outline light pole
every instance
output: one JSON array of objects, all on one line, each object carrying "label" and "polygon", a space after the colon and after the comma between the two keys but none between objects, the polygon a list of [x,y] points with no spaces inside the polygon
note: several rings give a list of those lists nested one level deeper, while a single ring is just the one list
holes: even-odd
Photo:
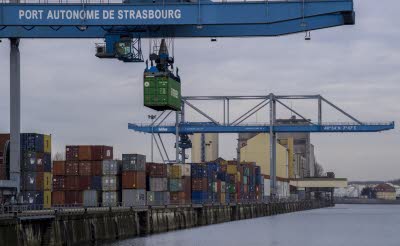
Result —
[{"label": "light pole", "polygon": [[156,117],[156,115],[148,115],[148,118],[152,120],[152,126],[151,141],[151,162],[154,162],[153,157],[153,141],[154,137],[153,130],[154,124],[154,120]]}]

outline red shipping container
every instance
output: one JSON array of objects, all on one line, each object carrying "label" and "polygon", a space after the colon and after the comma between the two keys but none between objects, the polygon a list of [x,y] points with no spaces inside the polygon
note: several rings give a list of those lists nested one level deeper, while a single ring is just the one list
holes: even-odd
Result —
[{"label": "red shipping container", "polygon": [[65,166],[65,175],[79,175],[79,162],[75,161],[66,161]]},{"label": "red shipping container", "polygon": [[75,160],[79,160],[79,146],[66,146],[66,159],[67,161],[72,160],[72,161]]},{"label": "red shipping container", "polygon": [[125,189],[146,189],[146,173],[143,171],[124,171],[122,174],[122,188]]},{"label": "red shipping container", "polygon": [[6,165],[5,165],[1,163],[0,166],[0,180],[6,180],[7,178],[6,169]]},{"label": "red shipping container", "polygon": [[82,204],[83,199],[81,191],[66,191],[65,194],[65,204],[72,205],[78,205]]},{"label": "red shipping container", "polygon": [[91,168],[92,176],[102,176],[102,161],[92,161],[91,164]]},{"label": "red shipping container", "polygon": [[217,193],[221,193],[221,181],[219,180],[217,180]]},{"label": "red shipping container", "polygon": [[185,204],[189,204],[190,202],[191,196],[190,192],[189,194],[185,192],[170,192],[170,204],[179,205]]},{"label": "red shipping container", "polygon": [[65,176],[65,190],[80,190],[80,177],[78,176]]},{"label": "red shipping container", "polygon": [[91,189],[91,183],[92,177],[90,176],[81,176],[79,180],[79,190],[87,190]]},{"label": "red shipping container", "polygon": [[10,139],[10,134],[0,134],[0,152],[3,152],[5,145]]},{"label": "red shipping container", "polygon": [[55,206],[60,205],[64,205],[65,203],[65,192],[63,191],[53,191],[52,194],[52,205]]},{"label": "red shipping container", "polygon": [[91,166],[91,162],[89,161],[80,161],[79,164],[79,175],[85,176],[89,176],[92,175]]},{"label": "red shipping container", "polygon": [[208,185],[208,183],[207,178],[192,178],[192,190],[195,191],[207,191]]},{"label": "red shipping container", "polygon": [[53,161],[53,175],[65,175],[65,161]]},{"label": "red shipping container", "polygon": [[93,160],[98,160],[96,161],[105,160],[112,160],[113,158],[113,147],[109,146],[91,146],[92,161]]},{"label": "red shipping container", "polygon": [[80,161],[85,160],[92,160],[92,157],[91,146],[86,145],[82,145],[80,146],[79,147],[79,155],[78,153],[79,159]]},{"label": "red shipping container", "polygon": [[182,178],[182,182],[183,192],[187,193],[187,195],[188,193],[190,197],[191,195],[191,182],[192,184],[191,179],[191,177],[187,176],[186,176]]},{"label": "red shipping container", "polygon": [[53,190],[56,191],[61,191],[65,190],[66,185],[65,182],[65,177],[67,176],[53,176]]},{"label": "red shipping container", "polygon": [[167,176],[167,166],[166,164],[154,163],[146,163],[146,172],[148,176],[158,178],[166,178]]}]

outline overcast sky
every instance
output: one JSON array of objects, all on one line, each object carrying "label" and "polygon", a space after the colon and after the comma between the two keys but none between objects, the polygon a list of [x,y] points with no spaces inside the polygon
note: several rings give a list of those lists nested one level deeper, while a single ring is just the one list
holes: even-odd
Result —
[{"label": "overcast sky", "polygon": [[[312,41],[304,41],[304,34],[270,38],[219,39],[214,44],[208,39],[178,39],[175,43],[175,62],[180,69],[183,95],[250,95],[267,93],[284,94],[321,94],[362,121],[373,121],[400,120],[400,38],[398,12],[400,5],[396,0],[387,0],[384,4],[369,0],[355,1],[356,15],[356,25],[340,27],[312,32]],[[142,77],[145,64],[125,64],[116,60],[101,60],[95,57],[94,44],[100,40],[21,40],[22,118],[22,132],[53,133],[53,152],[64,151],[65,144],[105,144],[114,146],[116,157],[126,152],[150,154],[150,137],[127,130],[127,122],[147,122],[147,115],[155,112],[143,107],[143,96]],[[396,130],[380,133],[329,134],[314,134],[311,141],[315,146],[317,160],[321,163],[326,171],[335,171],[338,177],[346,177],[352,180],[387,179],[400,178],[400,130]],[[0,132],[9,132],[9,41],[0,42]],[[235,157],[236,134],[221,136],[220,156],[228,159]],[[311,118],[315,117],[315,108],[308,104],[288,103]],[[326,121],[347,120],[328,111]],[[172,135],[165,138],[172,157]],[[265,111],[257,114],[251,121],[262,121]],[[248,106],[241,104],[233,114],[238,115]],[[282,110],[281,117],[291,116]],[[217,115],[219,111],[213,109],[212,114]],[[143,46],[147,48],[147,39]]]}]

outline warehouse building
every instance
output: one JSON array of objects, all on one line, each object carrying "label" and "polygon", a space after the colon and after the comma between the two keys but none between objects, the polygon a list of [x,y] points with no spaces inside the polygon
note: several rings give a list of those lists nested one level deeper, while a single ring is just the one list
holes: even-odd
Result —
[{"label": "warehouse building", "polygon": [[374,187],[374,190],[376,194],[376,198],[378,199],[389,200],[396,200],[396,190],[392,185],[385,183],[384,184],[380,184]]}]

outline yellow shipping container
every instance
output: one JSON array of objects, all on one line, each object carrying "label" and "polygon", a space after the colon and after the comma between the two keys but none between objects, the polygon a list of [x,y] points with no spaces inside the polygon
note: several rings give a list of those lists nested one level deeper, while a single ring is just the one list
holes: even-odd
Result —
[{"label": "yellow shipping container", "polygon": [[241,182],[241,177],[240,172],[237,172],[237,176],[236,174],[237,178],[236,181],[239,182]]},{"label": "yellow shipping container", "polygon": [[224,193],[220,193],[220,202],[221,204],[225,204],[226,202],[226,194]]},{"label": "yellow shipping container", "polygon": [[238,170],[237,172],[237,165],[232,164],[228,164],[230,165],[227,165],[227,173],[230,174],[237,174]]},{"label": "yellow shipping container", "polygon": [[51,191],[44,191],[44,203],[43,207],[46,209],[51,208]]},{"label": "yellow shipping container", "polygon": [[47,153],[51,153],[51,135],[44,135],[44,152]]},{"label": "yellow shipping container", "polygon": [[43,177],[43,187],[44,185],[43,189],[46,191],[51,191],[52,189],[52,173],[50,172],[44,172]]},{"label": "yellow shipping container", "polygon": [[171,178],[178,179],[182,177],[182,175],[181,166],[177,165],[173,165],[175,166],[171,166],[170,169]]}]

